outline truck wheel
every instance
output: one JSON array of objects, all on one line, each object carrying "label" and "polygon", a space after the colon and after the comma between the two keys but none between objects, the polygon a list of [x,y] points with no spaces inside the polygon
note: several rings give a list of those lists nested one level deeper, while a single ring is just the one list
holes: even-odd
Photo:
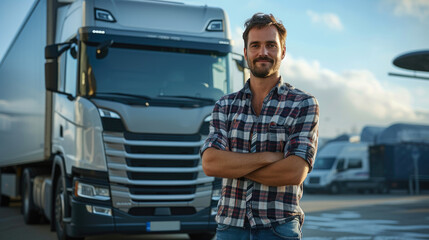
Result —
[{"label": "truck wheel", "polygon": [[22,190],[22,211],[24,218],[25,223],[28,224],[32,224],[39,223],[42,218],[42,217],[34,203],[33,194],[33,186],[32,182],[33,172],[31,168],[26,168],[23,173]]},{"label": "truck wheel", "polygon": [[[9,206],[10,198],[6,196],[2,195],[0,197],[0,207],[7,207]],[[0,191],[1,193],[1,189],[0,187]]]},{"label": "truck wheel", "polygon": [[333,183],[332,185],[331,183],[330,190],[329,188],[331,194],[337,194],[341,192],[339,184],[335,183]]},{"label": "truck wheel", "polygon": [[0,172],[0,207],[7,207],[9,205],[10,199],[10,198],[4,195],[1,195],[2,189],[1,174],[1,169]]},{"label": "truck wheel", "polygon": [[216,235],[213,233],[191,233],[193,234],[188,234],[191,240],[209,240],[214,239],[212,238]]},{"label": "truck wheel", "polygon": [[65,222],[63,221],[64,215],[64,214],[67,210],[67,203],[66,205],[65,200],[67,197],[66,188],[62,176],[59,176],[57,180],[55,191],[54,208],[55,220],[54,218],[55,223],[55,227],[57,234],[58,239],[61,240],[82,240],[85,238],[75,238],[68,236],[66,231]]}]

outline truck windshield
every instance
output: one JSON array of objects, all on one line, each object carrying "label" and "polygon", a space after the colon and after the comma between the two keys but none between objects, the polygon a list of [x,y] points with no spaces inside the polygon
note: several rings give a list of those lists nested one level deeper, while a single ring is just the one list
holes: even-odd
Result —
[{"label": "truck windshield", "polygon": [[334,163],[335,159],[334,157],[316,157],[315,163],[313,168],[315,169],[319,169],[324,170],[331,169]]},{"label": "truck windshield", "polygon": [[[87,95],[104,96],[108,95],[124,97],[128,95],[134,97],[139,96],[154,101],[159,100],[164,101],[204,101],[213,103],[228,92],[229,87],[228,59],[228,55],[212,52],[200,52],[186,49],[142,47],[135,48],[111,46],[103,56],[97,55],[97,45],[92,46],[82,43],[82,48],[86,53],[81,66],[81,95]],[[85,83],[93,85],[89,91],[87,87],[82,87]]]}]

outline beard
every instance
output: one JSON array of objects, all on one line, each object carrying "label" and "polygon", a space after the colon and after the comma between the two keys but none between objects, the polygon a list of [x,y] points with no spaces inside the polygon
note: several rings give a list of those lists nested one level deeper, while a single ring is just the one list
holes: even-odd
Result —
[{"label": "beard", "polygon": [[[268,57],[260,57],[255,59],[248,64],[248,66],[252,74],[256,77],[261,78],[265,78],[269,77],[278,71],[280,67],[280,63],[276,62],[272,59]],[[257,62],[262,60],[267,61],[257,66]]]}]

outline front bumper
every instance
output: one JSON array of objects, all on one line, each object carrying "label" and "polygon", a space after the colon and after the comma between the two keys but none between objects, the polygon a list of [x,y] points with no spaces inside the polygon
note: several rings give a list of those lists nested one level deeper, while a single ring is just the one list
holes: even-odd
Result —
[{"label": "front bumper", "polygon": [[[204,209],[194,214],[190,215],[160,216],[134,216],[116,209],[112,209],[112,216],[95,214],[87,210],[87,205],[92,205],[72,198],[71,217],[71,221],[66,224],[67,232],[71,237],[82,237],[92,235],[111,233],[125,233],[129,234],[152,233],[214,233],[217,225],[214,219],[215,215],[211,215],[211,211],[210,207]],[[161,222],[166,222],[167,228],[163,229],[164,227],[150,228],[150,223],[159,223]],[[177,229],[168,229],[169,222],[179,226]],[[100,205],[100,207],[112,207],[110,206],[104,206]]]}]

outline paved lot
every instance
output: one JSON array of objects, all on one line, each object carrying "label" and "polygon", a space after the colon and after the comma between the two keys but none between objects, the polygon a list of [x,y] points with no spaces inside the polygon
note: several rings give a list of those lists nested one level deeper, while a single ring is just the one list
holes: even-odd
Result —
[{"label": "paved lot", "polygon": [[[385,195],[314,195],[306,194],[301,203],[306,214],[306,218],[303,229],[305,240],[418,240],[429,239],[429,193],[418,196],[411,196],[404,193]],[[0,240],[18,240],[22,239],[41,240],[56,240],[56,234],[50,232],[48,224],[41,224],[28,226],[24,224],[19,208],[19,203],[13,203],[11,207],[5,208],[0,208]],[[187,234],[161,235],[120,235],[113,234],[85,238],[89,240],[112,240],[116,239],[127,240],[183,240],[188,239]]]},{"label": "paved lot", "polygon": [[303,203],[304,211],[307,209],[306,219],[303,230],[305,240],[418,240],[429,239],[429,195],[419,196],[390,195],[389,197],[382,196],[349,196],[340,196],[336,199],[331,199],[334,197],[320,196],[316,197],[317,200],[312,199]]}]

